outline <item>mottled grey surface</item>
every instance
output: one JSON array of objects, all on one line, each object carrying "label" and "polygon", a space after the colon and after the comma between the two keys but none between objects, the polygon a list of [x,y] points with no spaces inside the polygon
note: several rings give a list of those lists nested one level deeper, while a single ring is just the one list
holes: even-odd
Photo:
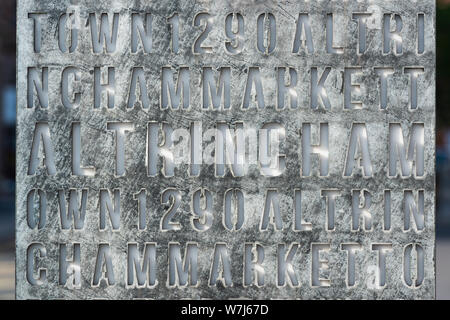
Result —
[{"label": "mottled grey surface", "polygon": [[[224,299],[244,297],[254,299],[431,299],[435,296],[434,210],[435,104],[435,2],[431,0],[413,1],[355,1],[206,1],[148,1],[130,0],[74,1],[18,0],[18,104],[17,137],[16,295],[18,299],[125,299],[140,298],[163,299]],[[189,177],[186,166],[175,170],[175,178],[147,177],[146,170],[147,125],[149,121],[167,122],[175,128],[188,128],[191,121],[203,121],[204,131],[220,121],[231,123],[242,120],[248,127],[261,128],[264,123],[279,122],[286,127],[286,141],[281,147],[287,158],[285,172],[279,177],[263,177],[256,166],[244,178],[234,178],[229,172],[224,179],[215,177],[214,166],[203,166],[200,177]],[[389,123],[402,123],[405,134],[413,122],[425,123],[425,175],[424,179],[404,178],[388,178]],[[183,247],[188,242],[199,242],[199,286],[173,289],[167,287],[167,246],[168,242],[179,242]],[[131,242],[158,242],[157,287],[140,289],[126,287],[127,245]],[[319,161],[313,157],[314,177],[301,177],[301,123],[312,123],[313,142],[317,143],[317,124],[325,122],[330,125],[330,172],[328,177],[318,177]],[[191,70],[191,109],[160,111],[160,75],[162,66],[188,66]],[[205,66],[232,66],[231,110],[202,110],[200,70]],[[363,178],[359,169],[351,178],[344,178],[343,174],[352,123],[366,123],[373,170],[373,177]],[[120,13],[118,50],[111,54],[92,54],[88,16],[92,13]],[[85,228],[81,230],[61,231],[57,194],[58,190],[79,189],[89,189]],[[37,122],[49,122],[56,159],[57,174],[49,177],[43,165],[33,177],[27,174],[34,129]],[[267,247],[265,260],[266,286],[242,287],[243,249],[245,242],[257,242]],[[59,285],[59,247],[61,243],[81,243],[81,289],[73,289]],[[151,12],[153,16],[153,54],[130,54],[130,16],[132,12]],[[214,191],[214,222],[211,230],[201,233],[192,230],[190,201],[192,193],[200,187]],[[297,68],[299,109],[276,110],[276,67]],[[246,220],[242,231],[228,232],[222,225],[223,196],[227,189],[239,187],[244,191]],[[419,243],[425,248],[425,279],[420,288],[410,289],[403,281],[403,248],[410,243]],[[112,66],[116,68],[116,108],[108,109],[104,98],[100,109],[93,109],[94,66]],[[425,190],[425,231],[403,231],[403,193],[404,189]],[[294,264],[301,288],[277,287],[276,244],[300,243]],[[70,8],[81,15],[79,49],[74,53],[60,53],[57,40],[59,16]],[[351,191],[367,189],[372,193],[373,232],[351,231]],[[214,243],[227,243],[232,263],[233,287],[208,286]],[[27,108],[27,71],[29,67],[49,67],[49,108],[41,108],[36,98],[35,108]],[[99,189],[121,190],[120,231],[113,232],[107,220],[107,231],[99,231]],[[403,55],[382,54],[382,17],[384,13],[399,13],[403,19]],[[281,205],[284,230],[259,232],[259,225],[268,188],[278,188],[283,194]],[[225,53],[224,17],[231,12],[241,12],[245,20],[245,50],[236,56]],[[330,287],[311,288],[311,243],[331,243],[331,249],[328,255]],[[160,193],[167,188],[177,188],[183,193],[183,204],[174,219],[182,224],[181,231],[159,232],[160,221],[166,207],[160,203]],[[256,46],[256,18],[263,12],[273,12],[277,22],[277,46],[273,53],[265,55],[258,52]],[[61,72],[67,66],[78,66],[82,72],[80,107],[66,109],[61,102]],[[255,102],[247,111],[240,108],[247,78],[246,68],[260,66],[263,77],[266,109],[258,109]],[[127,99],[132,67],[145,67],[151,104],[147,111],[138,106],[127,110]],[[115,177],[115,143],[113,131],[107,131],[107,121],[133,122],[136,130],[127,134],[126,151],[126,176]],[[311,67],[318,67],[320,75],[326,66],[333,68],[326,84],[332,108],[312,110],[309,106]],[[27,193],[36,187],[48,193],[47,221],[44,228],[31,230],[27,224]],[[343,110],[343,70],[351,66],[363,67],[363,76],[354,76],[354,81],[362,83],[360,98],[365,106],[362,110]],[[91,286],[99,243],[110,243],[116,284],[108,287],[103,280],[99,288]],[[47,280],[40,286],[31,286],[26,279],[27,248],[32,243],[43,243],[48,255],[37,265],[47,269]],[[72,176],[71,124],[74,120],[82,123],[82,163],[97,168],[95,177]],[[314,41],[315,53],[292,53],[296,22],[300,12],[310,12]],[[196,13],[207,11],[214,16],[213,28],[204,44],[213,47],[213,54],[192,55],[192,46],[203,27],[192,27]],[[387,255],[387,284],[385,288],[373,288],[373,267],[377,265],[377,252],[371,250],[372,243],[393,243],[393,251]],[[326,231],[326,207],[319,191],[324,189],[339,189],[343,195],[337,199],[336,231]],[[357,255],[355,288],[346,288],[347,252],[339,250],[342,243],[360,243],[364,249]],[[314,225],[312,231],[292,232],[294,188],[303,190],[303,218]],[[390,78],[388,110],[379,110],[379,79],[373,67],[393,67],[395,72]],[[358,27],[351,17],[354,12],[373,12],[368,24],[367,53],[357,55]],[[418,78],[418,110],[409,110],[409,76],[403,74],[403,67],[422,66],[426,72]],[[335,42],[344,47],[344,54],[327,54],[325,47],[326,12],[335,14]],[[177,11],[181,16],[180,52],[174,55],[170,50],[170,31],[165,20]],[[44,12],[42,52],[37,54],[33,50],[33,20],[28,18],[29,12]],[[142,189],[147,189],[148,227],[144,232],[137,229],[138,218],[137,203],[132,197]],[[383,232],[383,192],[386,188],[392,190],[392,231]],[[416,54],[416,21],[418,13],[425,13],[425,54]]]}]

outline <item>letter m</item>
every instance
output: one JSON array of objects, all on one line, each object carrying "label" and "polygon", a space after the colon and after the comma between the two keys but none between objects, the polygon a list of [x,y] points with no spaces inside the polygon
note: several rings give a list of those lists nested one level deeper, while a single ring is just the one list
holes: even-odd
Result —
[{"label": "letter m", "polygon": [[178,74],[178,78],[175,85],[174,75],[171,68],[165,66],[162,70],[161,95],[161,109],[167,109],[170,105],[172,109],[179,109],[180,103],[184,109],[189,108],[190,102],[190,77],[189,68],[183,67],[180,68]]},{"label": "letter m", "polygon": [[401,173],[402,177],[411,177],[413,169],[413,163],[415,166],[415,177],[424,177],[424,124],[420,123],[414,123],[410,129],[408,149],[406,149],[403,132],[400,124],[396,123],[391,123],[389,130],[390,137],[389,140],[389,176],[396,177],[398,168],[398,162],[400,162]]},{"label": "letter m", "polygon": [[129,243],[128,246],[128,251],[127,286],[133,286],[137,283],[137,288],[142,288],[146,286],[149,288],[155,287],[157,284],[156,273],[156,243],[145,243],[143,259],[141,259],[137,243]]},{"label": "letter m", "polygon": [[198,255],[198,245],[193,243],[188,243],[186,248],[185,253],[184,259],[182,259],[180,245],[176,243],[169,243],[169,269],[168,284],[170,287],[181,286],[187,286],[188,282],[190,286],[196,286],[198,281],[197,267]]}]

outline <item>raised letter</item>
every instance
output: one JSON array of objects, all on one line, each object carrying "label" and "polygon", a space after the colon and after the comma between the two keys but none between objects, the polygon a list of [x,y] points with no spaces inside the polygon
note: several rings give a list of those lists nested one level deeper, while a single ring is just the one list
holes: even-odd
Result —
[{"label": "raised letter", "polygon": [[167,109],[170,104],[171,109],[179,109],[181,103],[184,110],[190,107],[190,77],[189,68],[185,67],[179,68],[177,83],[175,88],[173,73],[172,69],[167,67],[162,68],[161,97],[161,109]]},{"label": "raised letter", "polygon": [[100,108],[102,101],[102,96],[103,92],[107,92],[107,105],[109,109],[114,108],[115,102],[115,68],[111,67],[108,68],[108,83],[104,84],[101,83],[102,74],[100,67],[95,67],[94,70],[94,108]]},{"label": "raised letter", "polygon": [[213,223],[213,194],[209,190],[205,189],[200,189],[194,192],[192,200],[192,209],[193,217],[191,217],[191,222],[195,231],[202,232],[209,230]]},{"label": "raised letter", "polygon": [[38,286],[43,285],[46,280],[47,276],[47,269],[43,268],[37,269],[38,277],[35,276],[35,267],[39,262],[36,261],[38,256],[42,259],[47,256],[47,251],[45,247],[40,243],[31,243],[27,250],[27,268],[26,272],[27,280],[32,286]]},{"label": "raised letter", "polygon": [[374,68],[377,74],[379,75],[380,79],[380,107],[383,111],[387,108],[388,100],[388,77],[393,74],[394,74],[394,69],[390,68],[377,67],[375,68]]},{"label": "raised letter", "polygon": [[203,86],[203,109],[209,109],[212,102],[212,108],[216,110],[221,108],[222,102],[222,95],[223,97],[223,109],[229,109],[231,105],[231,99],[230,95],[231,89],[231,69],[228,67],[224,67],[220,69],[219,79],[216,84],[214,77],[213,69],[209,67],[205,67],[203,70],[203,76],[202,80]]},{"label": "raised letter", "polygon": [[216,286],[217,281],[221,281],[224,287],[228,287],[232,286],[231,262],[230,257],[226,244],[222,243],[217,243],[214,250],[213,263],[211,268],[209,286]]},{"label": "raised letter", "polygon": [[116,140],[116,167],[115,174],[118,176],[125,176],[125,136],[126,132],[133,131],[134,129],[134,125],[130,123],[107,123],[107,129],[115,132]]},{"label": "raised letter", "polygon": [[311,157],[312,154],[317,154],[320,160],[320,176],[327,176],[329,173],[329,128],[328,123],[320,123],[320,145],[312,145],[311,127],[311,123],[304,123],[302,126],[302,130],[301,134],[302,140],[302,176],[307,177],[312,175],[311,173],[312,169],[311,162],[312,162]]},{"label": "raised letter", "polygon": [[[408,287],[417,289],[422,285],[424,280],[425,266],[425,255],[423,247],[419,244],[408,244],[404,250],[403,264],[404,264],[403,268],[404,280]],[[416,253],[416,268],[415,276],[412,275],[411,270],[413,261],[412,252],[414,248]]]},{"label": "raised letter", "polygon": [[326,29],[326,43],[327,53],[334,54],[343,54],[344,52],[343,48],[334,46],[334,31],[333,26],[334,28],[333,18],[333,14],[328,12],[327,16]]},{"label": "raised letter", "polygon": [[[242,108],[244,109],[248,109],[250,105],[251,100],[256,100],[259,108],[261,109],[265,108],[265,105],[263,87],[259,67],[250,67],[248,70],[248,75],[245,90]],[[255,86],[256,95],[252,96],[253,83]]]},{"label": "raised letter", "polygon": [[74,122],[72,125],[72,174],[78,176],[87,176],[91,177],[95,176],[95,168],[91,167],[81,167],[81,150],[82,146],[81,137],[81,124],[78,122]]},{"label": "raised letter", "polygon": [[108,211],[112,227],[114,231],[119,230],[120,226],[120,190],[114,190],[114,206],[113,204],[110,191],[103,188],[100,192],[100,230],[102,231],[106,230],[106,213]]},{"label": "raised letter", "polygon": [[325,197],[326,207],[326,222],[327,220],[326,226],[326,230],[329,231],[334,231],[335,229],[335,224],[336,202],[336,197],[341,196],[341,192],[337,190],[322,190],[321,193],[321,197]]},{"label": "raised letter", "polygon": [[358,47],[358,54],[362,54],[361,55],[365,53],[367,49],[367,19],[373,14],[369,13],[353,13],[352,19],[357,21],[359,29],[359,33],[358,38],[359,38]]},{"label": "raised letter", "polygon": [[331,246],[330,244],[326,244],[312,243],[311,246],[312,255],[311,276],[311,287],[330,287],[331,283],[330,279],[321,278],[321,270],[329,270],[329,263],[328,259],[320,259],[321,252],[329,253]]},{"label": "raised letter", "polygon": [[281,215],[280,203],[279,194],[277,190],[268,190],[266,193],[266,199],[264,207],[263,215],[261,220],[260,231],[268,231],[269,223],[273,225],[276,231],[279,231],[283,229],[283,223]]},{"label": "raised letter", "polygon": [[56,173],[55,159],[54,150],[52,145],[50,133],[50,129],[48,123],[44,122],[38,122],[35,127],[29,163],[28,175],[35,175],[39,165],[42,159],[40,155],[41,145],[41,139],[43,146],[43,162],[47,170],[47,175],[55,175]]},{"label": "raised letter", "polygon": [[[290,101],[290,109],[294,109],[298,108],[298,95],[296,91],[297,81],[297,73],[295,69],[291,68],[286,68],[282,67],[278,69],[278,77],[277,81],[278,87],[277,94],[278,92],[277,105],[277,109],[285,109],[285,101],[286,93],[288,93],[288,97]],[[289,80],[286,84],[285,76],[286,70],[290,71],[289,72]]]},{"label": "raised letter", "polygon": [[[78,43],[78,33],[79,29],[76,25],[76,19],[73,13],[65,13],[60,16],[58,27],[58,39],[59,47],[62,53],[74,53],[77,47]],[[70,48],[67,48],[66,40],[67,36],[66,32],[67,22],[68,19],[70,19]]]},{"label": "raised letter", "polygon": [[[276,23],[275,16],[271,13],[263,13],[258,16],[257,23],[257,47],[260,52],[266,54],[270,54],[275,50],[276,44]],[[265,37],[266,29],[268,34],[267,43],[267,47],[266,44]]]},{"label": "raised letter", "polygon": [[396,123],[391,123],[390,126],[389,155],[389,177],[396,177],[398,172],[397,167],[398,162],[400,162],[401,173],[402,177],[406,178],[411,176],[413,171],[413,162],[415,166],[415,177],[423,177],[425,174],[424,170],[425,168],[424,162],[425,148],[424,124],[420,123],[413,123],[409,135],[410,137],[407,151],[406,151],[403,132],[400,124]]},{"label": "raised letter", "polygon": [[180,245],[175,243],[169,243],[169,276],[168,283],[170,287],[181,286],[188,286],[188,282],[190,286],[196,286],[198,283],[197,265],[198,255],[198,245],[193,243],[188,243],[186,248],[185,253],[184,259],[182,259],[180,249]]},{"label": "raised letter", "polygon": [[277,123],[266,123],[260,131],[259,157],[260,163],[260,168],[262,175],[267,176],[271,176],[273,177],[282,175],[286,168],[286,155],[281,153],[280,152],[280,145],[285,139],[285,128]]},{"label": "raised letter", "polygon": [[300,13],[298,19],[297,18],[296,30],[293,47],[292,53],[299,53],[301,46],[304,51],[306,48],[309,54],[313,54],[314,52],[313,38],[312,36],[310,19],[309,18],[309,14],[305,13]]},{"label": "raised letter", "polygon": [[[324,108],[330,110],[331,108],[331,104],[329,100],[325,86],[325,82],[327,78],[331,71],[331,67],[326,67],[321,76],[319,81],[318,78],[318,70],[316,66],[311,69],[311,96],[310,105],[311,109],[317,109],[320,105]],[[319,104],[319,96],[320,98],[321,104]]]},{"label": "raised letter", "polygon": [[144,25],[144,20],[141,14],[137,13],[132,13],[132,35],[131,39],[132,47],[132,53],[137,53],[138,49],[138,42],[139,38],[141,39],[143,48],[145,53],[151,53],[152,49],[152,16],[149,12],[145,14],[145,28]]},{"label": "raised letter", "polygon": [[81,266],[80,247],[80,243],[73,243],[73,258],[71,262],[67,260],[68,253],[67,252],[67,244],[60,244],[60,249],[59,272],[59,285],[66,286],[69,288],[81,288]]},{"label": "raised letter", "polygon": [[378,251],[378,271],[377,278],[379,279],[378,284],[378,288],[382,288],[386,286],[386,259],[387,251],[392,251],[392,244],[372,244],[372,250],[374,251]]},{"label": "raised letter", "polygon": [[80,105],[81,97],[81,93],[74,91],[71,96],[69,92],[69,76],[73,75],[74,82],[81,82],[81,73],[79,69],[75,67],[68,67],[64,69],[62,74],[61,87],[61,93],[62,97],[61,98],[63,105],[67,108],[75,108]]},{"label": "raised letter", "polygon": [[391,31],[392,14],[385,14],[383,20],[383,31],[384,37],[383,54],[388,54],[391,52],[392,44],[394,47],[394,51],[396,55],[400,55],[403,53],[402,40],[401,32],[403,28],[403,24],[402,19],[399,14],[394,14],[393,17],[395,21],[395,29]]},{"label": "raised letter", "polygon": [[294,189],[294,219],[295,223],[293,225],[293,230],[296,231],[311,231],[312,229],[312,224],[304,221],[302,218],[302,191],[298,189]]},{"label": "raised letter", "polygon": [[[147,153],[147,172],[148,176],[154,177],[158,175],[158,164],[160,155],[164,159],[163,164],[163,173],[165,177],[170,177],[174,176],[174,160],[173,153],[171,149],[173,145],[172,136],[173,128],[166,123],[161,124],[153,122],[148,122]],[[159,135],[160,127],[163,133],[163,143],[161,146],[159,143]]]},{"label": "raised letter", "polygon": [[288,251],[286,250],[287,244],[278,244],[278,266],[277,287],[284,287],[286,284],[286,274],[288,277],[290,286],[295,288],[301,286],[298,279],[293,265],[293,261],[298,250],[301,244],[296,243],[292,243]]},{"label": "raised letter", "polygon": [[128,246],[128,253],[127,276],[127,286],[135,286],[139,288],[145,288],[143,287],[152,288],[157,285],[156,272],[157,265],[156,264],[156,243],[145,243],[144,250],[143,259],[141,259],[137,243],[129,243]]},{"label": "raised letter", "polygon": [[356,256],[356,251],[360,251],[363,247],[359,244],[354,243],[351,243],[347,244],[341,244],[341,250],[346,251],[347,251],[347,258],[348,256],[347,265],[347,277],[346,279],[347,287],[350,288],[354,287],[356,283],[356,261],[355,254]]},{"label": "raised letter", "polygon": [[29,19],[33,19],[34,29],[34,51],[35,53],[39,53],[41,52],[42,40],[42,25],[40,20],[41,16],[45,16],[47,14],[43,13],[29,13],[28,16]]},{"label": "raised letter", "polygon": [[417,191],[417,198],[412,190],[404,190],[404,231],[409,231],[411,228],[411,217],[413,217],[414,223],[414,228],[416,232],[424,231],[425,225],[425,213],[424,206],[425,208],[424,190]]},{"label": "raised letter", "polygon": [[361,123],[354,123],[352,127],[349,145],[347,155],[344,176],[349,177],[353,175],[354,168],[356,166],[362,169],[363,175],[365,177],[372,177],[372,167],[369,149],[368,137],[367,132],[366,125]]},{"label": "raised letter", "polygon": [[75,230],[82,230],[84,227],[85,218],[88,193],[88,189],[81,190],[81,204],[79,198],[79,191],[72,188],[69,192],[69,202],[67,208],[66,196],[64,190],[59,190],[58,193],[59,204],[61,223],[61,228],[64,230],[69,230],[73,225]]},{"label": "raised letter", "polygon": [[246,287],[250,286],[254,284],[259,287],[264,286],[264,279],[265,273],[264,269],[262,265],[263,264],[265,255],[263,246],[259,244],[245,243],[244,262],[244,280],[243,286]]},{"label": "raised letter", "polygon": [[137,100],[136,90],[139,88],[139,100],[143,109],[149,109],[150,101],[147,88],[147,83],[143,67],[136,67],[138,68],[133,68],[129,95],[127,107],[131,108],[135,107]]},{"label": "raised letter", "polygon": [[109,244],[99,244],[98,251],[94,273],[92,285],[95,287],[99,286],[102,279],[107,279],[107,285],[112,286],[116,284],[115,279],[113,265],[112,257],[110,252],[110,248]]},{"label": "raised letter", "polygon": [[411,110],[414,110],[418,108],[418,77],[419,75],[424,73],[424,68],[405,67],[404,69],[404,73],[410,75],[410,91],[409,89],[410,97],[410,105],[409,105]]},{"label": "raised letter", "polygon": [[42,108],[48,108],[49,104],[48,75],[48,67],[44,67],[40,76],[37,69],[38,68],[28,68],[28,77],[27,108],[33,108],[35,104],[34,103],[34,89],[36,90],[38,98],[39,103]]},{"label": "raised letter", "polygon": [[352,231],[360,231],[360,220],[363,216],[364,224],[364,231],[372,231],[372,216],[368,209],[371,207],[372,198],[371,194],[366,190],[352,190]]},{"label": "raised letter", "polygon": [[[46,223],[47,205],[47,198],[46,194],[43,190],[39,189],[32,189],[27,196],[27,223],[30,229],[34,229],[37,227],[39,231],[44,228]],[[37,211],[36,205],[36,195],[40,196],[39,197],[39,207]],[[36,217],[36,210],[38,213],[38,217]]]},{"label": "raised letter", "polygon": [[114,53],[116,49],[118,33],[119,23],[119,13],[113,13],[113,18],[112,35],[109,19],[109,15],[106,13],[101,13],[100,32],[98,29],[96,14],[91,12],[89,15],[89,22],[91,33],[92,44],[93,52],[98,54],[104,52],[104,43],[106,43],[106,53]]},{"label": "raised letter", "polygon": [[[231,13],[226,16],[225,22],[225,31],[226,37],[230,40],[225,42],[225,46],[227,51],[232,54],[237,54],[241,52],[243,48],[244,40],[244,20],[242,14],[238,13]],[[237,31],[233,26],[233,21],[235,18],[237,21]]]},{"label": "raised letter", "polygon": [[352,83],[352,74],[362,74],[362,67],[358,67],[344,68],[344,109],[353,110],[358,109],[362,109],[363,105],[361,101],[353,101],[353,93],[360,94],[361,90],[361,85],[358,83]]}]

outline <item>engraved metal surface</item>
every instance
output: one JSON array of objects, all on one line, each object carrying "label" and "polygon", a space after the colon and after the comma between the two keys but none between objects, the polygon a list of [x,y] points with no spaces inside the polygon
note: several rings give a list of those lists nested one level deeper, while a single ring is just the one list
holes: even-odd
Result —
[{"label": "engraved metal surface", "polygon": [[[18,0],[18,97],[17,140],[16,295],[18,299],[366,299],[432,299],[435,295],[435,220],[434,211],[435,183],[435,2],[431,0],[247,1],[196,0],[158,1],[118,0],[78,1]],[[220,131],[226,127],[257,133],[257,140],[246,137],[247,156],[241,168],[211,164],[208,160],[219,162]],[[265,137],[271,132],[279,133],[279,158],[271,168],[262,162]],[[86,219],[67,220],[69,202],[76,201]],[[170,164],[183,153],[190,164]],[[243,219],[225,213],[239,210],[242,199]],[[224,85],[223,93],[211,90],[208,84]],[[203,144],[192,138],[194,132],[203,136]],[[169,148],[170,135],[178,148]],[[194,145],[200,147],[204,154],[197,156]]]}]

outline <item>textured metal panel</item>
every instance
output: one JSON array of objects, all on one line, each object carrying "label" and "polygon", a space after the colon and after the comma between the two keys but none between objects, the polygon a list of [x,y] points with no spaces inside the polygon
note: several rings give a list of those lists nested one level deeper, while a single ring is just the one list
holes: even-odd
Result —
[{"label": "textured metal panel", "polygon": [[[16,265],[17,299],[127,299],[140,298],[163,299],[228,299],[232,298],[275,299],[433,299],[435,294],[435,218],[434,214],[435,178],[435,2],[431,0],[415,1],[355,0],[343,1],[138,1],[126,0],[104,1],[72,1],[18,0],[18,71]],[[160,162],[157,177],[148,176],[148,123],[165,123],[176,129],[188,129],[195,120],[202,123],[203,134],[222,122],[234,128],[240,121],[246,129],[262,129],[265,124],[277,123],[284,127],[285,136],[279,151],[285,155],[286,167],[279,176],[263,176],[259,163],[251,163],[244,177],[235,177],[227,167],[225,177],[218,177],[214,165],[202,164],[199,176],[191,176],[187,164],[176,166],[174,177],[165,177]],[[188,243],[198,244],[198,283],[181,288],[169,286],[168,243],[180,243],[182,256]],[[390,137],[397,138],[394,124],[401,124],[406,149],[415,123],[418,129],[418,146],[409,150],[424,154],[424,174],[416,173],[417,161],[407,156],[405,168],[411,166],[413,174],[409,177],[389,177]],[[139,288],[127,285],[129,245],[136,242],[142,255],[145,243],[157,243],[155,264],[158,285]],[[164,109],[160,99],[163,67],[190,68],[190,103],[188,109]],[[217,78],[219,68],[231,67],[230,109],[203,109],[202,75],[211,66]],[[62,230],[58,192],[68,195],[70,189],[87,191],[85,224],[81,230]],[[94,13],[98,25],[101,13],[107,13],[111,24],[115,12],[119,16],[117,46],[113,52],[93,53],[89,15]],[[321,177],[319,156],[311,157],[312,176],[303,176],[304,152],[302,146],[305,124],[311,124],[311,144],[319,145],[319,124],[328,124],[330,148],[319,150],[329,163],[329,172]],[[264,285],[243,286],[245,243],[264,246]],[[225,192],[233,188],[243,190],[245,201],[245,222],[241,230],[228,231],[223,223]],[[212,225],[204,232],[194,231],[192,219],[192,196],[198,189],[207,189],[213,194]],[[132,17],[134,13],[152,15],[152,53],[145,53],[139,37],[138,53],[132,53]],[[69,261],[74,243],[80,244],[81,264],[72,267],[81,271],[81,288],[73,288],[74,278],[69,278],[65,285],[60,283],[61,245],[67,245]],[[260,53],[257,43],[258,16],[271,13],[276,21],[276,42],[273,52]],[[356,144],[359,158],[367,134],[371,172],[364,172],[357,158],[351,176],[344,177],[352,128],[361,134]],[[114,196],[114,190],[120,190],[120,227],[116,232],[106,214],[106,230],[100,230],[100,194]],[[105,93],[100,108],[95,108],[94,67],[101,67],[102,83],[107,82],[108,67],[115,68],[114,108],[109,108]],[[352,231],[353,216],[352,197],[357,190],[365,190],[371,194],[371,207],[362,214],[373,219],[371,229],[365,231],[362,217],[359,230]],[[231,13],[241,13],[244,22],[241,52],[234,54],[227,51],[226,16]],[[161,220],[171,205],[162,203],[162,192],[173,187],[181,193],[181,204],[171,221],[180,224],[181,230],[161,232]],[[63,53],[58,42],[60,17],[65,13],[73,14],[78,43],[74,52]],[[209,282],[216,249],[225,243],[229,254],[220,263],[230,264],[232,286]],[[277,102],[279,67],[295,69],[298,84],[285,94],[298,100],[294,109],[287,98],[283,110]],[[388,13],[392,32],[396,27],[395,13],[401,17],[402,29],[395,41],[402,44],[402,54],[383,53],[383,22]],[[53,157],[40,148],[38,153],[41,160],[35,173],[31,172],[33,138],[37,128],[45,131],[47,122],[54,153]],[[143,67],[149,101],[148,109],[141,101],[128,106],[133,69]],[[320,97],[318,109],[311,108],[311,83],[313,68],[317,68],[319,79],[327,67],[331,68],[324,86],[331,108],[327,109]],[[278,191],[282,228],[270,223],[268,230],[260,230],[265,203],[274,190]],[[299,13],[309,13],[313,47],[301,46],[298,53],[292,53]],[[73,173],[73,122],[81,125],[81,166],[96,168],[95,176],[80,176]],[[42,77],[43,68],[48,68],[48,106],[44,108],[34,89],[31,106],[28,79],[34,70]],[[133,125],[125,134],[125,173],[116,170],[116,135],[113,130],[115,122]],[[69,77],[70,98],[81,92],[79,105],[69,108],[62,100],[62,73],[68,67],[79,68],[80,82]],[[293,273],[284,272],[286,283],[280,287],[278,255],[284,243],[287,251],[296,242],[299,246],[292,262]],[[259,68],[263,89],[264,109],[258,103],[259,96],[252,90],[249,107],[245,108],[244,95],[249,74]],[[94,278],[97,259],[103,260],[101,248],[109,248],[113,274],[101,274],[115,280],[113,284],[102,279],[97,287]],[[38,189],[46,199],[46,219],[35,225],[32,218],[39,208],[38,190],[33,210],[26,209],[30,191]],[[211,30],[201,46],[211,48],[202,53],[194,54],[195,42],[205,27],[206,19],[199,19],[200,25],[195,27],[195,17],[201,12],[210,14]],[[334,229],[328,231],[327,204],[324,190],[338,190]],[[301,191],[302,220],[312,225],[312,230],[295,231],[295,190]],[[354,13],[367,13],[367,51],[359,54],[360,22]],[[361,101],[362,107],[346,109],[344,97],[350,88],[345,86],[345,74],[352,70],[351,83],[360,85],[360,93],[355,86],[350,94],[352,102]],[[136,196],[142,189],[146,190],[147,227],[139,231],[139,203]],[[172,31],[167,19],[176,13],[179,17],[179,53],[172,53]],[[411,230],[404,230],[407,208],[417,209],[417,222],[421,219],[421,193],[423,197],[424,229],[417,231],[414,216],[409,217]],[[376,244],[392,244],[392,250],[386,251],[386,284],[381,286],[383,273]],[[381,108],[380,68],[387,68],[387,108]],[[341,49],[327,50],[327,16],[333,16],[333,46]],[[391,190],[391,229],[384,219],[386,210],[385,190]],[[350,243],[361,244],[352,263],[342,245]],[[42,38],[40,52],[35,51],[36,20],[41,22]],[[416,264],[420,261],[423,247],[424,279],[417,279]],[[411,79],[417,79],[417,109],[410,109],[415,90]],[[348,265],[355,265],[355,285],[348,281]],[[330,247],[320,252],[320,258],[313,263],[313,248],[322,248]],[[48,169],[49,158],[53,158],[56,172],[50,176]],[[270,18],[266,18],[263,35],[270,35]],[[421,285],[415,289],[404,270],[412,270],[411,280]],[[420,27],[422,19],[423,13],[424,45],[422,51]],[[411,190],[416,206],[405,200]],[[413,257],[410,268],[405,268],[405,257]],[[409,255],[408,244],[419,244],[414,251]],[[318,260],[329,260],[327,270]],[[235,15],[232,30],[239,28]],[[47,277],[39,280],[39,271]],[[313,271],[319,265],[319,276]],[[424,128],[423,140],[419,128]],[[204,140],[203,147],[212,143]]]}]

